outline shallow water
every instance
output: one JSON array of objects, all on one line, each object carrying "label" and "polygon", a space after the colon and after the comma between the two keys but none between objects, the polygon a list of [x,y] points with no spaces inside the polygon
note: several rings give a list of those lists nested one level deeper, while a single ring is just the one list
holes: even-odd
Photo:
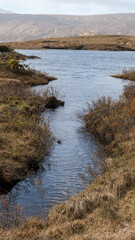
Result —
[{"label": "shallow water", "polygon": [[[135,59],[135,52],[117,52],[91,51],[57,50],[17,50],[21,53],[28,55],[35,55],[41,57],[41,59],[31,59],[27,60],[26,64],[30,64],[30,67],[46,72],[50,75],[54,76],[58,78],[56,81],[52,81],[49,85],[54,87],[61,95],[65,102],[65,106],[54,110],[48,110],[41,115],[49,120],[51,130],[57,138],[62,140],[62,144],[55,144],[49,156],[45,157],[45,161],[43,164],[44,170],[41,168],[39,172],[19,184],[13,189],[11,193],[15,198],[19,205],[24,208],[26,215],[38,215],[43,212],[43,208],[47,209],[55,203],[67,199],[71,194],[75,194],[81,191],[85,188],[83,181],[79,176],[79,173],[85,173],[88,164],[91,164],[92,155],[96,152],[99,147],[98,143],[91,134],[87,133],[83,128],[83,124],[77,119],[77,113],[88,107],[86,103],[103,96],[110,96],[114,99],[117,99],[122,92],[123,86],[129,82],[110,77],[110,75],[121,72],[123,68],[134,67]],[[48,86],[40,86],[35,88],[39,91],[44,90]]]}]

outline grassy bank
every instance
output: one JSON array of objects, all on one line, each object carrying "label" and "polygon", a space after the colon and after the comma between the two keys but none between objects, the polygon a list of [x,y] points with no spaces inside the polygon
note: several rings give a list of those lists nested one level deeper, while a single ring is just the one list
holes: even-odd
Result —
[{"label": "grassy bank", "polygon": [[38,72],[29,68],[25,65],[20,63],[20,60],[26,60],[26,56],[17,53],[5,46],[0,46],[1,55],[0,56],[0,129],[0,190],[1,192],[10,190],[15,183],[25,178],[32,171],[38,168],[40,162],[43,158],[50,150],[53,140],[47,123],[43,122],[40,118],[41,112],[45,110],[45,108],[55,108],[60,105],[64,106],[64,102],[57,100],[52,89],[48,90],[48,89],[41,95],[37,94],[34,90],[25,87],[42,84],[47,84],[47,79],[51,79],[46,75]]},{"label": "grassy bank", "polygon": [[15,85],[8,85],[0,87],[0,174],[1,189],[13,185],[17,182],[25,178],[31,170],[38,168],[39,163],[44,156],[49,152],[52,142],[52,136],[48,126],[45,122],[41,125],[39,125],[40,115],[45,108],[47,101],[46,95],[40,96],[35,92],[29,89],[24,89],[19,86],[14,84]]},{"label": "grassy bank", "polygon": [[113,240],[133,240],[135,235],[135,169],[135,150],[134,146],[135,140],[135,85],[130,85],[125,88],[123,95],[117,102],[113,101],[109,98],[101,98],[89,105],[88,113],[83,117],[87,130],[94,134],[100,141],[104,149],[110,157],[106,158],[102,158],[96,173],[91,167],[89,170],[89,175],[90,179],[96,176],[94,182],[88,186],[88,188],[78,195],[70,197],[69,200],[53,207],[48,216],[45,223],[44,220],[30,219],[19,227],[5,231],[1,229],[1,239],[18,239],[60,240]]},{"label": "grassy bank", "polygon": [[121,74],[112,75],[114,76],[112,77],[124,79],[126,80],[135,81],[135,69],[133,68],[132,68],[128,70],[124,69]]},{"label": "grassy bank", "polygon": [[24,42],[11,42],[7,44],[12,47],[18,49],[63,49],[84,50],[92,50],[113,51],[135,51],[135,44],[134,46],[135,37],[133,36],[128,36],[108,35],[95,35],[91,36],[78,36],[74,37],[56,38],[43,39],[35,40]]},{"label": "grassy bank", "polygon": [[51,81],[56,79],[57,78],[49,76],[45,73],[42,73],[29,68],[27,65],[23,64],[20,63],[20,60],[26,61],[27,57],[12,50],[10,51],[2,52],[2,54],[0,56],[0,85],[6,84],[9,83],[14,83],[16,82],[22,86],[30,86],[43,85],[47,84]]}]

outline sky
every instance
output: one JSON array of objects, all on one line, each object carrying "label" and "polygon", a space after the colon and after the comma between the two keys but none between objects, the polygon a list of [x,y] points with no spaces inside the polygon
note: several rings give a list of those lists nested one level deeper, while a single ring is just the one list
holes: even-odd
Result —
[{"label": "sky", "polygon": [[19,0],[0,0],[0,8],[8,10],[19,13],[41,14],[60,14],[81,15],[87,15],[100,14],[121,13],[130,13],[135,12],[135,0]]}]

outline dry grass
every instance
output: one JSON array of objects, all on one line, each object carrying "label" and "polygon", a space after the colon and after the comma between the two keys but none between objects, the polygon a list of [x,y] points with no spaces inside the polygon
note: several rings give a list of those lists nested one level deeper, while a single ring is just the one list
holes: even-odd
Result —
[{"label": "dry grass", "polygon": [[[135,150],[134,146],[135,140],[135,85],[130,85],[124,89],[124,93],[116,103],[109,98],[101,98],[89,105],[88,113],[83,117],[88,131],[92,132],[101,142],[103,147],[112,157],[104,162],[105,166],[101,176],[98,174],[96,179],[81,193],[75,196],[73,196],[67,201],[53,207],[49,213],[45,223],[43,220],[35,219],[31,219],[16,228],[12,228],[8,230],[1,229],[0,240],[11,240],[15,239],[20,240],[25,239],[44,240],[129,240],[135,240],[135,166]],[[24,109],[30,113],[33,105],[29,107],[21,102],[18,106],[19,111],[22,111],[22,116],[26,115]],[[11,104],[10,107],[14,107],[14,99],[11,103],[7,94],[5,101]],[[34,104],[34,113],[36,110]],[[5,115],[8,112],[6,108]],[[2,139],[4,145],[4,136]],[[47,92],[45,96],[49,96]],[[6,105],[3,101],[2,105]],[[4,125],[3,127],[9,128]]]},{"label": "dry grass", "polygon": [[29,239],[38,240],[95,240],[99,240],[103,239],[108,240],[133,240],[135,233],[135,219],[134,214],[135,208],[134,203],[135,191],[129,191],[126,195],[124,199],[119,201],[119,209],[114,209],[117,213],[117,218],[112,215],[111,212],[111,216],[105,218],[101,216],[101,208],[98,208],[90,214],[86,214],[85,218],[72,220],[67,218],[67,221],[57,222],[52,223],[48,227],[43,220],[35,219],[31,219],[23,224],[18,228],[13,228],[7,231],[1,230],[0,235],[2,240],[20,240],[24,239],[31,240]]},{"label": "dry grass", "polygon": [[[43,158],[49,151],[52,144],[52,136],[49,129],[48,123],[46,123],[40,119],[40,115],[42,111],[44,111],[46,107],[57,107],[60,105],[65,104],[61,101],[56,99],[54,89],[47,90],[41,95],[37,94],[34,90],[26,89],[21,86],[30,86],[42,84],[47,84],[51,78],[44,74],[28,68],[25,64],[20,64],[19,60],[25,60],[26,56],[20,54],[13,51],[9,51],[3,45],[4,51],[0,56],[0,66],[1,70],[0,75],[0,171],[1,191],[6,188],[11,187],[17,182],[25,178],[30,171],[38,168],[39,163]],[[47,106],[50,104],[52,106]]]},{"label": "dry grass", "polygon": [[94,102],[93,101],[91,106],[90,104],[89,107],[88,113],[84,118],[84,120],[86,124],[86,128],[91,132],[97,137],[99,138],[105,149],[110,153],[119,154],[117,153],[122,154],[123,149],[122,148],[122,142],[128,141],[130,137],[130,132],[132,132],[134,128],[135,124],[134,116],[135,110],[135,104],[134,106],[135,99],[133,98],[129,98],[129,94],[133,96],[134,89],[134,85],[133,87],[129,86],[125,90],[124,94],[118,102],[114,102],[109,98],[107,99],[104,97]]},{"label": "dry grass", "polygon": [[31,169],[37,168],[40,161],[49,151],[52,143],[52,136],[49,130],[48,123],[43,122],[39,126],[40,114],[45,108],[46,101],[48,101],[46,95],[49,95],[49,93],[40,96],[35,92],[28,89],[24,89],[17,85],[8,85],[0,88],[0,163],[1,183],[7,182],[13,184],[18,181],[24,178],[28,174]]},{"label": "dry grass", "polygon": [[93,36],[81,36],[60,38],[56,38],[42,39],[24,42],[12,42],[8,43],[12,48],[25,49],[43,49],[41,48],[48,49],[66,49],[85,50],[96,50],[115,51],[135,51],[134,42],[135,37],[128,36],[108,35],[95,35]]},{"label": "dry grass", "polygon": [[42,73],[29,68],[28,66],[24,64],[20,64],[19,60],[26,60],[26,56],[22,55],[13,51],[11,52],[4,52],[4,53],[0,55],[0,70],[1,68],[0,75],[0,79],[1,79],[0,82],[1,85],[1,81],[3,85],[3,81],[9,81],[8,79],[11,79],[11,81],[15,81],[16,80],[22,86],[32,86],[48,84],[48,82],[57,79],[54,77],[49,76],[45,73]]},{"label": "dry grass", "polygon": [[118,74],[112,76],[116,78],[121,78],[127,80],[127,79],[131,81],[135,81],[135,69],[133,68],[132,68],[128,70],[126,69],[125,68],[122,72],[122,74]]}]

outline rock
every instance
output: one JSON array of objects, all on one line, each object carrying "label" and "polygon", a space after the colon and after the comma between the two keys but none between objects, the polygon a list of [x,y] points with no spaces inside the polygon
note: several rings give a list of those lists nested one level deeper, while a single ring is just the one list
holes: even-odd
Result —
[{"label": "rock", "polygon": [[45,107],[48,108],[56,109],[56,108],[60,106],[64,106],[64,101],[58,100],[53,96],[47,98]]},{"label": "rock", "polygon": [[28,56],[26,56],[28,60],[29,59],[42,59],[40,57],[32,55]]}]

